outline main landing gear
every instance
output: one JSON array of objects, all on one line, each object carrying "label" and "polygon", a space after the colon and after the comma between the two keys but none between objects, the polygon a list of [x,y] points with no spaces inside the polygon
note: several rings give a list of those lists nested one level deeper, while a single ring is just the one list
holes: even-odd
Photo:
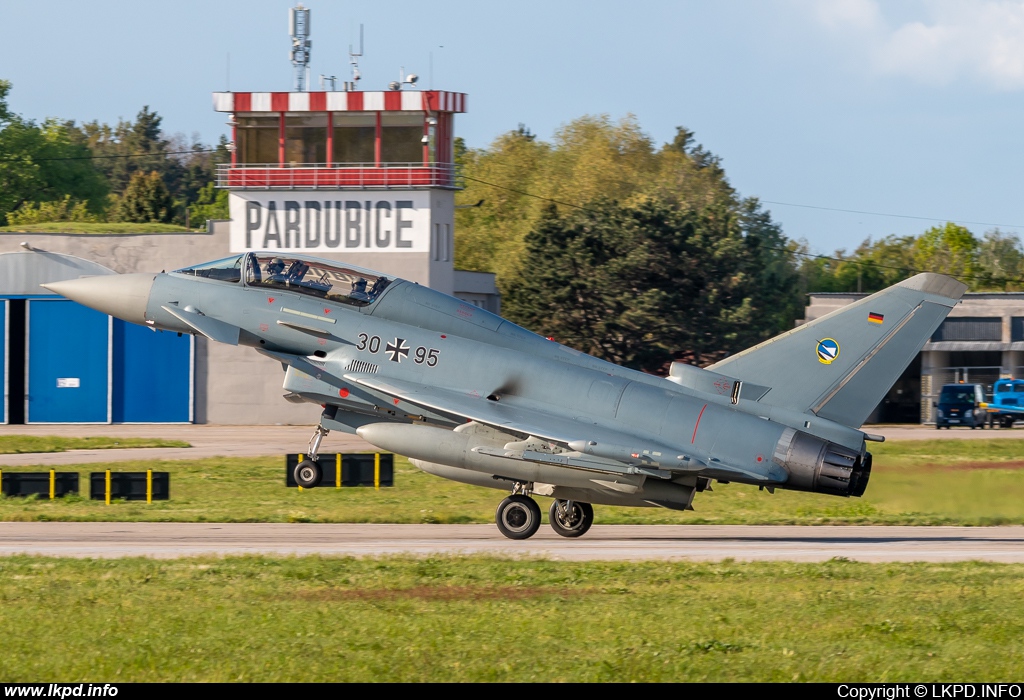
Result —
[{"label": "main landing gear", "polygon": [[330,431],[321,425],[317,425],[316,431],[310,440],[307,453],[302,461],[298,462],[293,471],[293,477],[299,486],[306,489],[314,488],[320,484],[323,476],[323,471],[317,460],[319,449],[323,439]]},{"label": "main landing gear", "polygon": [[[541,523],[541,511],[539,506],[530,496],[529,486],[520,482],[514,482],[512,494],[501,502],[496,510],[495,519],[499,531],[508,538],[519,540],[527,539],[537,532]],[[588,531],[595,519],[592,504],[575,501],[555,499],[549,509],[549,520],[553,530],[562,537],[579,537]]]},{"label": "main landing gear", "polygon": [[588,531],[593,523],[594,513],[592,505],[588,503],[555,499],[552,503],[549,510],[549,521],[553,530],[558,534],[564,537],[580,537]]}]

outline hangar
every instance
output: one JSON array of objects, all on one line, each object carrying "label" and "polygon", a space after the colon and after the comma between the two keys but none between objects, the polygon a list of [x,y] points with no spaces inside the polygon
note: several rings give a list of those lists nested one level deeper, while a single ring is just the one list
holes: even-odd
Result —
[{"label": "hangar", "polygon": [[[915,360],[903,374],[868,422],[922,423],[934,424],[934,404],[944,384],[961,382],[982,384],[987,395],[991,396],[993,383],[1003,377],[1024,378],[1024,292],[978,292],[965,294],[925,345]],[[803,322],[810,321],[869,295],[861,293],[811,293]]]},{"label": "hangar", "polygon": [[4,369],[4,399],[0,414],[4,423],[140,423],[153,422],[184,423],[193,421],[194,338],[155,333],[102,314],[55,295],[40,287],[41,282],[115,273],[103,265],[71,255],[43,251],[27,250],[0,254],[0,347]]}]

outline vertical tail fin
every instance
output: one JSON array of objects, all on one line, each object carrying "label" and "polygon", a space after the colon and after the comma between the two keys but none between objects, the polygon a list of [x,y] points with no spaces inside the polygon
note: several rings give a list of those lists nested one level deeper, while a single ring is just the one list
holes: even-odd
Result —
[{"label": "vertical tail fin", "polygon": [[717,363],[708,369],[771,387],[761,402],[809,413],[858,429],[896,381],[967,289],[966,285],[950,277],[933,273],[922,273]]}]

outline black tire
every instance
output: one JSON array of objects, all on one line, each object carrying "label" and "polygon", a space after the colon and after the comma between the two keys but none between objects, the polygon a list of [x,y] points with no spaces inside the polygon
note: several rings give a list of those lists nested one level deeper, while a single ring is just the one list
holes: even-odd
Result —
[{"label": "black tire", "polygon": [[317,461],[307,459],[302,461],[297,464],[293,471],[293,476],[296,482],[300,487],[308,489],[314,488],[320,484],[323,476],[323,471]]},{"label": "black tire", "polygon": [[[558,509],[559,500],[554,500],[551,505],[549,511],[549,521],[552,528],[558,535],[571,538],[580,537],[588,531],[593,523],[594,513],[592,505],[587,503],[571,501],[572,506],[570,511],[563,516]],[[567,501],[562,501],[563,509]]]},{"label": "black tire", "polygon": [[533,499],[522,495],[512,495],[502,501],[497,508],[495,518],[496,524],[499,530],[505,537],[518,540],[527,539],[535,534],[541,525],[541,512],[539,507]]}]

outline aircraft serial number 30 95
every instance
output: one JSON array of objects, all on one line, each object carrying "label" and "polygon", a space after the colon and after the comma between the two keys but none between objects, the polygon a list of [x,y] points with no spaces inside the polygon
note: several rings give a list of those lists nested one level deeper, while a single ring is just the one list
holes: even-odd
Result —
[{"label": "aircraft serial number 30 95", "polygon": [[[425,364],[430,367],[434,367],[438,364],[439,350],[422,346],[418,346],[413,353],[413,361],[417,364]],[[385,350],[391,360],[400,363],[403,357],[408,357],[410,349],[405,343],[404,339],[396,338],[392,343],[388,344]],[[360,342],[357,346],[357,350],[367,350],[372,354],[379,353],[382,341],[378,335],[370,336],[361,332],[358,336]]]}]

